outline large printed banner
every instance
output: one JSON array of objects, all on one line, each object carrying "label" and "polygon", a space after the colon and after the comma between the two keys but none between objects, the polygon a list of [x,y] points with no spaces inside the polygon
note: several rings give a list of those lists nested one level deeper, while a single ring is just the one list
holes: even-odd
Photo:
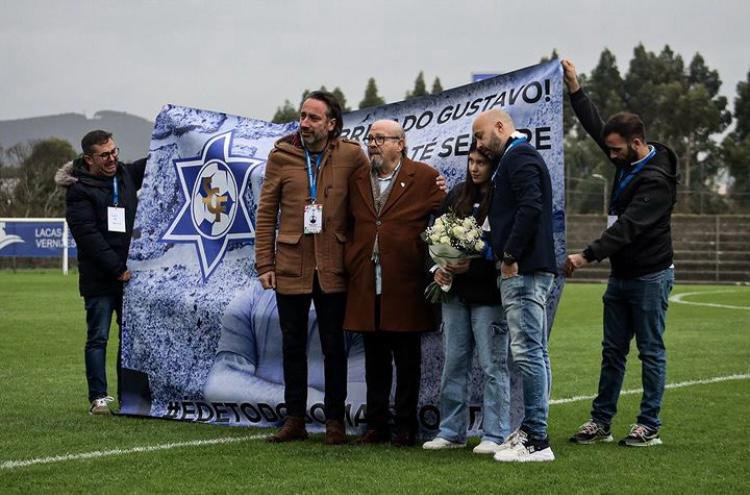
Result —
[{"label": "large printed banner", "polygon": [[[0,257],[62,257],[64,253],[64,235],[67,231],[64,227],[64,219],[28,219],[0,218]],[[76,246],[72,236],[68,232],[68,257],[76,257]]]},{"label": "large printed banner", "polygon": [[[277,139],[298,129],[296,123],[280,125],[238,116],[171,105],[165,107],[156,119],[146,177],[141,194],[129,264],[133,277],[126,289],[122,348],[121,411],[127,414],[236,425],[272,425],[284,416],[281,337],[274,293],[261,288],[254,270],[254,233],[255,215],[267,157]],[[375,119],[396,119],[406,130],[410,157],[436,167],[452,186],[465,178],[472,121],[480,112],[493,108],[504,108],[545,158],[551,172],[554,194],[555,243],[559,262],[563,262],[565,250],[562,107],[562,72],[556,60],[433,95],[345,114],[343,137],[362,141]],[[419,416],[424,434],[434,433],[439,423],[438,390],[443,359],[440,333],[424,335]],[[365,409],[364,357],[361,336],[353,333],[346,340],[349,363],[346,424],[354,431],[364,425]],[[308,414],[312,429],[323,424],[323,365],[314,307],[310,310]],[[471,429],[474,434],[481,423],[482,375],[475,362],[471,386]],[[520,384],[514,375],[512,417],[517,423],[522,411]],[[548,309],[551,323],[562,289],[562,277],[558,279]]]}]

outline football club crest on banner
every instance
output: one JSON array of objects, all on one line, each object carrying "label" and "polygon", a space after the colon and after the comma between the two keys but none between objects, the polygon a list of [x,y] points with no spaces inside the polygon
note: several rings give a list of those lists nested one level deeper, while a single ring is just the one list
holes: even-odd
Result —
[{"label": "football club crest on banner", "polygon": [[184,197],[184,203],[173,221],[160,240],[170,242],[193,243],[196,248],[204,281],[208,278],[224,256],[229,242],[254,238],[254,231],[247,208],[243,200],[243,192],[246,188],[251,169],[264,161],[250,157],[230,155],[232,136],[231,131],[213,137],[206,142],[198,156],[173,161]]},{"label": "football club crest on banner", "polygon": [[[136,228],[127,265],[134,275],[125,288],[122,337],[121,413],[231,425],[269,426],[278,423],[287,414],[284,399],[283,341],[275,290],[263,290],[255,264],[255,216],[265,181],[266,158],[298,131],[298,122],[282,124],[195,108],[167,104],[156,118],[144,186],[140,191]],[[565,260],[565,187],[563,161],[563,75],[559,59],[430,95],[344,114],[341,137],[363,143],[373,122],[381,118],[399,121],[408,137],[408,158],[432,165],[444,175],[449,188],[465,180],[474,119],[483,111],[500,107],[511,114],[517,127],[546,160],[553,188],[553,234],[559,264]],[[429,331],[421,337],[421,375],[418,415],[422,435],[433,437],[439,429],[439,386],[444,360],[441,334]],[[317,310],[313,305],[308,315],[308,388],[305,413],[310,431],[325,430],[325,357],[320,345]],[[345,421],[350,433],[362,432],[366,425],[365,357],[361,334],[347,333],[345,347],[348,371]],[[482,370],[475,363],[471,372],[469,432],[472,436],[482,432]],[[511,373],[510,430],[518,427],[523,416],[523,391],[519,373]],[[296,232],[295,243],[284,245],[302,275],[304,224],[277,226],[285,232]],[[559,276],[547,301],[547,322],[551,326],[565,279]],[[326,243],[318,245],[325,256],[339,256]],[[346,200],[347,184],[336,184],[336,193]],[[300,159],[296,171],[304,178],[305,166]]]}]

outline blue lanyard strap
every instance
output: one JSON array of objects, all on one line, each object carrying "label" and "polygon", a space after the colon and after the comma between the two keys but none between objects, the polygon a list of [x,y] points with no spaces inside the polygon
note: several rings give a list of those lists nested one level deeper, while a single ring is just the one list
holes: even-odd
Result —
[{"label": "blue lanyard strap", "polygon": [[506,150],[505,153],[509,152],[512,148],[516,146],[527,142],[527,138],[525,137],[517,137],[519,138],[514,138],[514,140],[508,145]]},{"label": "blue lanyard strap", "polygon": [[116,176],[114,176],[113,179],[113,204],[116,208],[119,204],[119,188],[118,181]]},{"label": "blue lanyard strap", "polygon": [[[513,147],[528,142],[528,139],[524,136],[515,138],[508,144],[506,149],[503,154],[503,158]],[[494,184],[495,179],[500,169],[500,165],[499,163],[491,178],[490,184]]]},{"label": "blue lanyard strap", "polygon": [[[306,159],[307,167],[307,171],[310,195],[313,204],[315,203],[317,198],[317,180],[316,175],[313,171],[311,158],[310,154],[307,149],[304,149]],[[316,161],[315,168],[316,173],[318,169],[323,156],[323,149],[318,155]]]},{"label": "blue lanyard strap", "polygon": [[635,177],[655,155],[656,151],[653,146],[649,145],[650,151],[646,156],[634,164],[635,165],[631,171],[626,174],[624,169],[620,171],[618,180],[612,194],[610,205],[616,201],[620,195]]}]

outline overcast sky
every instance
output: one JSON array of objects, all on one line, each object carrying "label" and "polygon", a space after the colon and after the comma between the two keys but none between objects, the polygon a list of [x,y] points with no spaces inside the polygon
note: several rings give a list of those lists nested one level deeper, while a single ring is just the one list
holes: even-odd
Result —
[{"label": "overcast sky", "polygon": [[622,73],[626,70],[634,47],[641,41],[649,51],[660,51],[667,43],[688,62],[698,50],[711,68],[718,69],[723,82],[722,92],[733,100],[737,82],[745,80],[750,67],[749,0],[651,0],[598,1],[584,0],[511,2],[506,0],[331,1],[323,0],[291,1],[165,1],[82,1],[0,0],[0,120],[73,112],[92,114],[99,110],[119,110],[153,119],[163,104],[174,103],[269,120],[286,98],[296,104],[303,89],[340,86],[355,109],[369,77],[375,77],[381,94],[390,102],[402,99],[420,70],[424,71],[428,85],[439,75],[445,89],[469,82],[472,72],[504,72],[532,65],[556,48],[561,56],[572,59],[583,73],[593,69],[604,46],[615,52]]}]

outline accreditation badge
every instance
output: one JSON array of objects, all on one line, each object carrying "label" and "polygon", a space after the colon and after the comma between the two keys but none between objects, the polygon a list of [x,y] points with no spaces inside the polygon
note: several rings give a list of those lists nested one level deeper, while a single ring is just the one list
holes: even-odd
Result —
[{"label": "accreditation badge", "polygon": [[125,209],[121,207],[107,207],[108,219],[108,231],[113,232],[117,232],[124,233],[126,232]]},{"label": "accreditation badge", "polygon": [[317,234],[321,233],[323,228],[322,205],[318,204],[310,204],[305,206],[304,217],[304,234]]},{"label": "accreditation badge", "polygon": [[619,218],[619,216],[617,215],[608,215],[607,222],[607,229],[611,227]]}]

